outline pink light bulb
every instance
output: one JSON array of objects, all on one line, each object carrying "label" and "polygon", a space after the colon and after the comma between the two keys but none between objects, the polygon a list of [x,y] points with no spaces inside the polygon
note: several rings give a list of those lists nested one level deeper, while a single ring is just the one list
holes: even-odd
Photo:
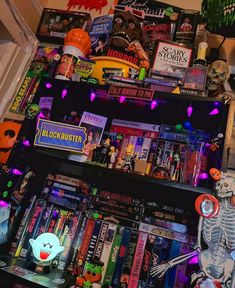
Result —
[{"label": "pink light bulb", "polygon": [[96,95],[93,91],[90,95],[90,101],[93,102],[95,100],[96,96]]},{"label": "pink light bulb", "polygon": [[68,92],[68,90],[67,89],[63,89],[62,92],[61,96],[63,100],[65,98]]},{"label": "pink light bulb", "polygon": [[190,106],[187,107],[187,114],[189,118],[190,118],[193,112],[193,108],[191,104]]},{"label": "pink light bulb", "polygon": [[156,100],[153,100],[151,103],[151,110],[153,110],[157,105],[158,104]]},{"label": "pink light bulb", "polygon": [[219,114],[219,112],[218,108],[214,108],[209,114],[211,116],[213,116]]},{"label": "pink light bulb", "polygon": [[125,96],[121,96],[119,100],[120,103],[123,103],[125,101],[126,97]]},{"label": "pink light bulb", "polygon": [[17,176],[22,175],[24,174],[19,170],[15,168],[12,170],[13,175],[19,175]]}]

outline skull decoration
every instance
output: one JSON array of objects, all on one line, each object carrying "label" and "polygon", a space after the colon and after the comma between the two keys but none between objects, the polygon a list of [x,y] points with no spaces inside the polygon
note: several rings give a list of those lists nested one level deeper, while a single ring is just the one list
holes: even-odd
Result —
[{"label": "skull decoration", "polygon": [[139,20],[133,15],[128,11],[129,12],[119,12],[115,14],[113,22],[113,26],[111,35],[110,40],[110,46],[114,47],[119,48],[127,49],[130,43],[135,40],[141,40],[141,26]]},{"label": "skull decoration", "polygon": [[207,89],[212,92],[219,90],[228,78],[229,76],[229,67],[227,63],[221,60],[217,60],[213,62],[209,68],[208,74],[207,77]]},{"label": "skull decoration", "polygon": [[26,118],[31,119],[37,118],[36,117],[39,113],[40,112],[40,108],[38,104],[30,104],[27,108],[25,112]]}]

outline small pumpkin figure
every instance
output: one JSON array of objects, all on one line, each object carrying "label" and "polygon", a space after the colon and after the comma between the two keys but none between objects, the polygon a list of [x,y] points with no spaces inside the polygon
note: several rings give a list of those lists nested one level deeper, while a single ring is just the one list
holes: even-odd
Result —
[{"label": "small pumpkin figure", "polygon": [[76,285],[79,287],[88,288],[93,287],[97,287],[97,285],[94,285],[92,284],[99,283],[102,277],[102,271],[103,263],[101,262],[91,261],[93,262],[86,262],[84,268],[83,272],[81,276],[77,277],[76,281]]},{"label": "small pumpkin figure", "polygon": [[221,178],[221,173],[218,169],[214,168],[211,168],[209,171],[210,175],[214,181],[219,181]]},{"label": "small pumpkin figure", "polygon": [[14,145],[21,127],[21,124],[15,122],[9,121],[5,121],[7,122],[0,123],[0,162],[1,164],[5,164],[7,161],[12,149]]}]

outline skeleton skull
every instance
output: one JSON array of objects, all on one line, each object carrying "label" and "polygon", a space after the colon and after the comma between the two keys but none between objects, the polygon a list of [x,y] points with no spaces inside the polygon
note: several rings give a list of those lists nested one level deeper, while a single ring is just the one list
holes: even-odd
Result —
[{"label": "skeleton skull", "polygon": [[229,76],[229,67],[227,63],[221,60],[215,60],[211,65],[208,72],[207,79],[207,89],[210,91],[215,91],[223,85],[228,78]]},{"label": "skeleton skull", "polygon": [[223,198],[230,197],[235,195],[235,178],[226,174],[227,173],[221,173],[221,178],[220,180],[216,182],[215,187],[216,192],[219,198]]},{"label": "skeleton skull", "polygon": [[132,41],[141,39],[141,26],[139,20],[133,15],[128,11],[129,12],[119,12],[114,16],[113,25],[112,31],[110,39],[110,46],[120,48],[126,49]]},{"label": "skeleton skull", "polygon": [[32,105],[29,105],[25,112],[26,118],[30,119],[34,119],[39,113],[40,112],[40,108],[39,105],[35,104],[30,104]]}]

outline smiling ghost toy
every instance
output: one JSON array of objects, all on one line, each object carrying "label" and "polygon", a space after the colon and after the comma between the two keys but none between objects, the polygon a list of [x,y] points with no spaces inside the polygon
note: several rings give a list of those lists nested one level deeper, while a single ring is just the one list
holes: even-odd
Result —
[{"label": "smiling ghost toy", "polygon": [[43,262],[46,261],[50,261],[56,257],[56,255],[64,250],[64,246],[60,246],[59,240],[54,234],[50,233],[43,233],[34,240],[35,239],[30,239],[29,241],[33,251],[34,257],[38,260]]}]

